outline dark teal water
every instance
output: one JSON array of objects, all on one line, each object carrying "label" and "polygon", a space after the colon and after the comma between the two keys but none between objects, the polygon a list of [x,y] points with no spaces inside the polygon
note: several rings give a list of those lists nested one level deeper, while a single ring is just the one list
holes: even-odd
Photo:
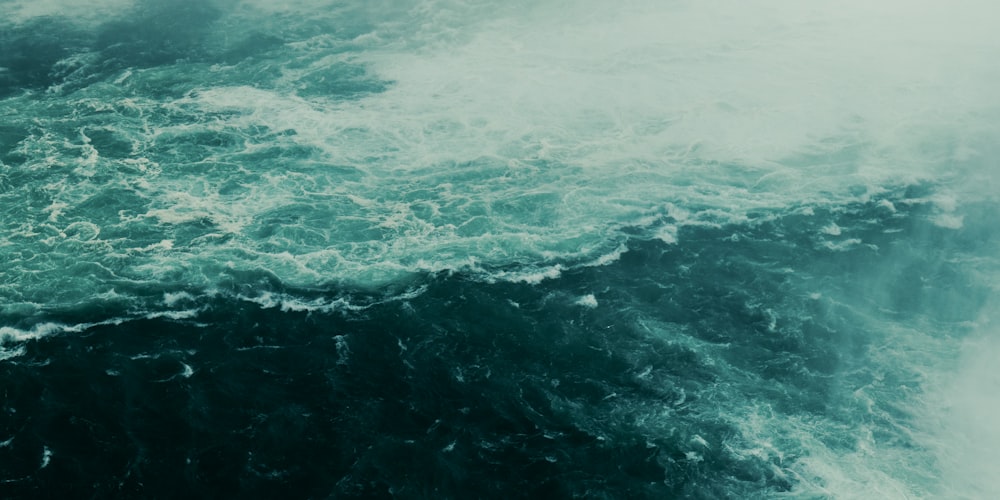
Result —
[{"label": "dark teal water", "polygon": [[918,8],[900,21],[891,7],[740,4],[723,9],[685,2],[372,2],[158,2],[107,0],[90,4],[5,0],[0,9],[0,497],[25,498],[989,498],[1000,493],[995,359],[1000,353],[996,322],[1000,248],[997,147],[1000,104],[991,89],[1000,42],[986,21],[993,5],[971,2],[964,12]]}]

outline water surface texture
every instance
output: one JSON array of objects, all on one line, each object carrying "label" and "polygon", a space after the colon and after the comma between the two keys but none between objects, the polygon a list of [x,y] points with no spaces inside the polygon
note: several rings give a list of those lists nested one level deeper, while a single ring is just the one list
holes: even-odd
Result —
[{"label": "water surface texture", "polygon": [[0,0],[0,498],[1000,498],[1000,112],[1000,7],[990,1],[591,0],[156,1],[152,0]]}]

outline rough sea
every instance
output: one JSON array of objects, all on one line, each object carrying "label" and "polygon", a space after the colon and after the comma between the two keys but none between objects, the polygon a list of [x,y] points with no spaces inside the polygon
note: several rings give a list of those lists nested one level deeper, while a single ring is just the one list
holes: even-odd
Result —
[{"label": "rough sea", "polygon": [[590,0],[0,0],[0,499],[204,498],[979,499],[1000,498],[1000,9],[994,1]]}]

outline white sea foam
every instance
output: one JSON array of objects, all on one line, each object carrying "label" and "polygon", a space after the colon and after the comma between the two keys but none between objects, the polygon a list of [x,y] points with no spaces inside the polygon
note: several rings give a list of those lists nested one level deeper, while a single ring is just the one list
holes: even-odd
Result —
[{"label": "white sea foam", "polygon": [[300,312],[312,312],[361,311],[371,306],[353,304],[345,298],[327,299],[321,298],[306,300],[293,295],[269,292],[265,291],[256,296],[238,296],[239,299],[254,303],[266,308],[278,308],[283,311]]},{"label": "white sea foam", "polygon": [[0,361],[2,361],[20,356],[21,356],[26,352],[23,345],[7,346],[9,345],[0,345]]},{"label": "white sea foam", "polygon": [[834,251],[845,251],[853,248],[861,244],[862,244],[862,240],[857,238],[850,238],[839,241],[826,241],[822,244],[827,248]]},{"label": "white sea foam", "polygon": [[147,319],[166,318],[174,320],[178,320],[195,318],[202,310],[200,307],[195,309],[191,309],[175,311],[158,311],[146,313],[143,317]]},{"label": "white sea foam", "polygon": [[584,264],[586,267],[603,266],[611,264],[618,261],[624,253],[628,252],[628,247],[623,244],[616,247],[613,251],[599,256],[595,259]]},{"label": "white sea foam", "polygon": [[43,446],[42,458],[41,459],[40,468],[43,469],[47,467],[50,464],[51,458],[53,454],[50,448]]},{"label": "white sea foam", "polygon": [[128,318],[116,317],[97,322],[89,323],[66,324],[51,322],[38,323],[27,329],[23,329],[6,326],[0,326],[0,361],[23,355],[25,351],[23,343],[56,334],[81,332],[96,326],[109,325],[118,325],[128,321]]},{"label": "white sea foam", "polygon": [[[894,9],[853,0],[840,7],[752,2],[725,13],[691,2],[669,5],[635,0],[619,6],[592,0],[569,5],[515,2],[505,6],[443,1],[403,2],[386,13],[362,7],[324,9],[322,17],[350,16],[369,27],[350,41],[322,34],[284,44],[280,58],[260,65],[286,65],[272,85],[206,84],[168,102],[131,95],[82,94],[72,105],[118,118],[114,131],[88,125],[61,136],[56,127],[24,139],[18,147],[39,170],[71,165],[80,183],[50,184],[41,219],[29,223],[37,232],[44,222],[64,228],[41,241],[54,248],[63,234],[96,247],[73,249],[73,255],[46,248],[47,259],[68,260],[83,251],[127,280],[179,280],[203,289],[216,285],[223,263],[236,270],[266,269],[289,284],[309,287],[332,280],[374,286],[418,273],[491,267],[558,256],[557,261],[609,262],[608,241],[621,241],[620,228],[641,226],[665,206],[676,223],[650,225],[651,236],[673,244],[682,225],[740,224],[752,210],[841,203],[867,197],[852,188],[937,177],[945,155],[960,172],[976,163],[998,123],[982,114],[996,106],[994,69],[983,58],[998,45],[980,14],[992,5],[970,0],[962,10],[910,5],[889,31],[879,21]],[[355,98],[299,94],[297,80],[343,64],[365,67],[369,78],[386,82],[383,90]],[[253,3],[228,12],[220,22],[228,30],[247,23],[265,32],[320,4],[305,0],[276,7]],[[142,201],[111,219],[66,218],[72,208],[109,188],[98,172],[118,172],[111,184]],[[181,62],[176,67],[116,74],[116,86],[151,85],[167,71],[228,73],[245,69],[237,64],[213,69]],[[961,228],[962,216],[946,203],[957,195],[941,193],[933,200],[942,211],[933,221],[943,227]],[[98,132],[118,136],[136,157],[115,159],[98,140]],[[103,236],[152,227],[159,236],[137,245]],[[927,155],[927,139],[958,128],[967,133]],[[191,146],[206,135],[228,138],[225,146]],[[87,276],[73,276],[72,288],[92,288]],[[300,157],[273,169],[283,150]],[[22,263],[24,274],[48,270],[39,264]],[[287,14],[262,20],[253,16],[276,10]],[[26,108],[25,112],[45,121],[43,109]],[[32,221],[35,211],[11,216]],[[308,217],[289,217],[293,207]]]},{"label": "white sea foam", "polygon": [[547,279],[555,279],[560,277],[563,270],[563,266],[558,264],[542,268],[520,271],[503,271],[492,274],[487,277],[488,281],[496,282],[497,281],[506,281],[515,283],[538,284]]},{"label": "white sea foam", "polygon": [[575,304],[588,308],[595,308],[598,306],[598,302],[593,294],[588,294],[581,297],[575,301]]},{"label": "white sea foam", "polygon": [[83,325],[67,325],[55,323],[40,323],[27,330],[4,326],[0,327],[0,339],[3,343],[14,342],[21,342],[35,339],[56,333],[71,331],[82,331],[87,326]]},{"label": "white sea foam", "polygon": [[[789,478],[795,486],[791,492],[773,494],[777,498],[840,498],[851,499],[882,498],[898,500],[925,497],[928,493],[927,484],[917,484],[908,474],[906,462],[912,460],[903,450],[889,449],[868,450],[859,442],[858,451],[847,451],[828,444],[842,439],[841,434],[855,430],[820,420],[777,414],[769,406],[750,406],[734,409],[730,417],[740,430],[739,439],[732,439],[723,445],[725,451],[743,459],[753,459],[774,464],[772,469],[777,476]],[[787,456],[790,450],[801,449],[801,455],[794,457]],[[862,431],[858,437],[862,442],[866,436]]]},{"label": "white sea foam", "polygon": [[195,297],[191,294],[187,292],[181,292],[169,293],[171,292],[164,293],[163,301],[165,305],[169,307],[173,307],[179,303],[185,302],[189,302],[195,300]]}]

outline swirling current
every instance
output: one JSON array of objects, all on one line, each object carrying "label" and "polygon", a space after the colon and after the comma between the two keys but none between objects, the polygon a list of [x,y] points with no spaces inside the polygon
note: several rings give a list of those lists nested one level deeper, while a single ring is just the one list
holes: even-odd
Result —
[{"label": "swirling current", "polygon": [[1000,493],[998,284],[1000,280],[1000,70],[999,8],[986,1],[931,2],[653,1],[318,0],[0,1],[0,498],[996,498]]}]

